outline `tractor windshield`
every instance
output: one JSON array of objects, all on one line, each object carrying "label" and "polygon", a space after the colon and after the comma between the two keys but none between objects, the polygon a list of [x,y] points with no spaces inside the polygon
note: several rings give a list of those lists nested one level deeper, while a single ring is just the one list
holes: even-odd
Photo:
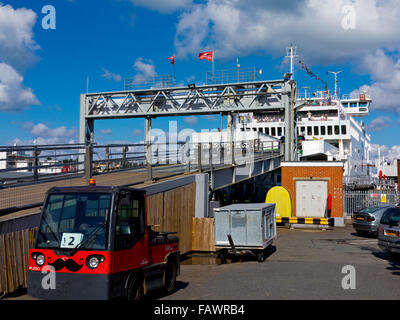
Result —
[{"label": "tractor windshield", "polygon": [[112,194],[102,193],[59,193],[49,195],[48,199],[45,206],[40,226],[38,232],[36,247],[47,249],[72,249],[93,250],[106,250],[106,225],[110,210]]}]

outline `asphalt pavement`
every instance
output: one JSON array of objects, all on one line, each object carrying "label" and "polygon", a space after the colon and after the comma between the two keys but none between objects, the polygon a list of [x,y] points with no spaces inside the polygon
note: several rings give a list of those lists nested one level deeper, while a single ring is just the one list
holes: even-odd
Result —
[{"label": "asphalt pavement", "polygon": [[[311,230],[278,228],[278,235],[275,245],[277,250],[262,263],[255,261],[242,261],[220,265],[215,264],[193,265],[182,265],[181,272],[176,292],[171,295],[160,299],[181,300],[256,300],[275,299],[304,300],[326,299],[341,300],[364,299],[400,299],[400,258],[393,259],[387,254],[382,252],[378,247],[376,238],[362,237],[355,234],[351,225],[345,228],[337,228],[333,230]],[[213,259],[204,258],[205,263]],[[348,288],[344,290],[342,283]],[[196,258],[198,263],[202,258]]]},{"label": "asphalt pavement", "polygon": [[[370,300],[389,299],[400,299],[400,259],[391,257],[378,248],[376,238],[362,237],[355,234],[351,225],[344,228],[336,228],[330,231],[278,228],[278,234],[275,244],[276,250],[262,263],[252,260],[239,261],[218,265],[215,258],[211,256],[197,255],[183,263],[175,292],[168,296],[154,294],[146,299],[177,300],[326,300],[345,300],[366,299]],[[354,282],[349,281],[349,273],[343,273],[343,268],[350,265],[355,274]],[[26,295],[17,295],[6,299],[26,300],[32,299]],[[354,287],[346,290],[342,286],[342,281]]]}]

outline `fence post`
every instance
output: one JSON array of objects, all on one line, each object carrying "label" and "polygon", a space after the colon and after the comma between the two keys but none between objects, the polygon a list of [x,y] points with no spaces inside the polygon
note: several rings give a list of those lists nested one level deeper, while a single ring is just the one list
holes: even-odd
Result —
[{"label": "fence post", "polygon": [[38,150],[36,146],[35,145],[35,149],[33,154],[34,156],[34,169],[33,171],[34,181],[37,181],[39,178],[39,174],[38,170],[39,162],[38,156],[40,155],[41,151]]},{"label": "fence post", "polygon": [[128,147],[124,146],[123,148],[122,146],[122,168],[125,168],[126,166],[126,154]]},{"label": "fence post", "polygon": [[190,173],[190,147],[189,142],[186,142],[184,147],[185,153],[184,153],[187,159],[187,167],[186,169],[187,173]]},{"label": "fence post", "polygon": [[202,144],[200,143],[198,143],[198,148],[197,146],[198,152],[198,172],[201,173],[202,171]]},{"label": "fence post", "polygon": [[209,156],[210,170],[212,173],[213,169],[213,160],[212,151],[213,151],[212,149],[213,145],[211,141],[209,144]]},{"label": "fence post", "polygon": [[92,144],[90,144],[85,147],[85,177],[88,184],[90,178],[92,178],[93,172],[93,162],[92,164],[93,158],[93,153]]},{"label": "fence post", "polygon": [[107,145],[105,150],[106,154],[106,171],[109,172],[110,168],[110,147],[108,146]]},{"label": "fence post", "polygon": [[145,134],[146,154],[147,174],[147,178],[148,182],[153,180],[152,167],[152,153],[151,134],[151,118],[146,116],[145,121]]},{"label": "fence post", "polygon": [[233,140],[231,143],[231,163],[233,167],[235,164],[235,143]]},{"label": "fence post", "polygon": [[263,161],[264,159],[264,141],[262,141],[261,144],[261,157]]}]

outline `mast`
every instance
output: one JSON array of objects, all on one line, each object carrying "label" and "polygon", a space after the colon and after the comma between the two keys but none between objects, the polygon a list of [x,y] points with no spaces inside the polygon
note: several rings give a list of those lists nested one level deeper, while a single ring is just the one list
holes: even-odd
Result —
[{"label": "mast", "polygon": [[340,87],[339,90],[339,97],[338,104],[339,110],[338,108],[339,122],[339,155],[341,160],[343,160],[343,155],[344,157],[343,150],[343,143],[341,135],[342,130],[341,129],[341,106],[340,91]]},{"label": "mast", "polygon": [[291,46],[286,49],[287,50],[287,54],[286,58],[289,58],[290,60],[290,66],[291,80],[295,79],[294,78],[294,60],[297,56],[298,57],[296,53],[297,51],[297,47],[295,47],[292,43]]},{"label": "mast", "polygon": [[344,71],[331,72],[333,71],[328,71],[328,73],[334,74],[335,78],[335,99],[338,99],[337,93],[338,87],[338,81],[337,76],[338,74],[343,72]]}]

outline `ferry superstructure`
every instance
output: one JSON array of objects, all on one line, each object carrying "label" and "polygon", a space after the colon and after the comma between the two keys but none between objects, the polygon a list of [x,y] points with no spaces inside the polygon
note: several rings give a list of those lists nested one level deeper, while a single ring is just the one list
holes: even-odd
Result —
[{"label": "ferry superstructure", "polygon": [[[298,139],[298,160],[303,161],[311,160],[326,161],[344,161],[344,176],[355,178],[369,177],[371,173],[370,153],[371,149],[371,137],[366,131],[362,118],[368,115],[372,100],[366,91],[356,95],[339,98],[329,92],[315,92],[309,96],[297,97],[296,102],[295,119],[296,131]],[[277,109],[261,113],[253,113],[239,114],[234,121],[235,130],[242,131],[256,131],[283,140],[285,136],[285,127],[284,110]]]}]

